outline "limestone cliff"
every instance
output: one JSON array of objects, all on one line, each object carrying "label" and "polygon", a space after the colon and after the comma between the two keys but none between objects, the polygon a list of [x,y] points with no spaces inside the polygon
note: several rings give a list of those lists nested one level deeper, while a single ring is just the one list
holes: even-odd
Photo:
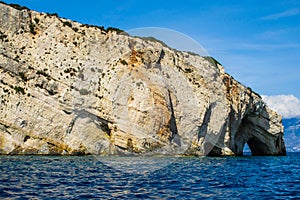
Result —
[{"label": "limestone cliff", "polygon": [[103,155],[116,154],[158,154],[217,155],[242,155],[244,144],[248,144],[254,155],[285,155],[285,148],[283,137],[283,129],[280,116],[265,105],[260,96],[241,84],[225,73],[223,67],[212,59],[170,49],[159,42],[151,41],[122,34],[116,29],[104,29],[100,27],[84,25],[53,15],[35,12],[22,7],[6,5],[0,2],[0,154],[62,154],[66,155],[97,154]]}]

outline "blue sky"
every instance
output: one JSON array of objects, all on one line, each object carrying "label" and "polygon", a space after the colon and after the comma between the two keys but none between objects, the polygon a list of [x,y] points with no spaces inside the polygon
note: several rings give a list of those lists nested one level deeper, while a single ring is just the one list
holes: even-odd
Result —
[{"label": "blue sky", "polygon": [[68,18],[83,23],[116,27],[125,30],[146,27],[158,27],[172,29],[187,35],[195,40],[200,44],[214,57],[225,66],[225,70],[240,82],[250,87],[258,93],[266,95],[293,95],[299,99],[300,95],[300,1],[296,0],[267,1],[255,0],[221,0],[205,1],[201,0],[169,1],[156,0],[148,1],[135,0],[123,1],[114,1],[90,0],[80,1],[62,0],[58,1],[48,0],[6,0],[7,3],[15,3],[26,6],[33,10],[51,13],[58,13],[60,17]]}]

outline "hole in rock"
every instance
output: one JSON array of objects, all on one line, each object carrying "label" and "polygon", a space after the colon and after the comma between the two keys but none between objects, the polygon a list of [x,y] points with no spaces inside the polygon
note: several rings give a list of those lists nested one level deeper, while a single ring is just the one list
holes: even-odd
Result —
[{"label": "hole in rock", "polygon": [[243,151],[243,155],[246,156],[251,156],[252,154],[250,149],[247,143],[244,145]]},{"label": "hole in rock", "polygon": [[255,156],[267,155],[269,151],[268,146],[263,142],[259,139],[255,137],[254,137],[250,139],[247,143],[251,151],[251,153],[254,157]]}]

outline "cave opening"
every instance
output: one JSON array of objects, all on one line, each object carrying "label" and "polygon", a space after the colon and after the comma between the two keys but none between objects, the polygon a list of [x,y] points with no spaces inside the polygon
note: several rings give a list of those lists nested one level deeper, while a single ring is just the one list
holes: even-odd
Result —
[{"label": "cave opening", "polygon": [[248,145],[251,152],[252,157],[253,156],[257,156],[268,155],[269,151],[270,153],[268,146],[258,138],[256,137],[252,137],[249,141],[248,139],[247,145]]},{"label": "cave opening", "polygon": [[246,142],[243,149],[243,156],[251,156],[252,154],[248,144]]}]

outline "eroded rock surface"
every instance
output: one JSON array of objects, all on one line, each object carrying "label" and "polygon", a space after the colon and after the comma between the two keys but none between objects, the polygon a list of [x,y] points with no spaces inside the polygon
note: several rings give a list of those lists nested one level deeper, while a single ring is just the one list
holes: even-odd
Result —
[{"label": "eroded rock surface", "polygon": [[265,105],[260,96],[241,84],[225,73],[223,67],[212,59],[170,49],[159,42],[136,38],[98,27],[84,25],[52,15],[39,13],[22,8],[16,8],[0,3],[0,154],[62,154],[66,155],[97,154],[103,155],[116,154],[162,154],[213,155],[242,155],[244,146],[247,142],[254,155],[285,155],[285,148],[283,137],[283,129],[280,116]]}]

